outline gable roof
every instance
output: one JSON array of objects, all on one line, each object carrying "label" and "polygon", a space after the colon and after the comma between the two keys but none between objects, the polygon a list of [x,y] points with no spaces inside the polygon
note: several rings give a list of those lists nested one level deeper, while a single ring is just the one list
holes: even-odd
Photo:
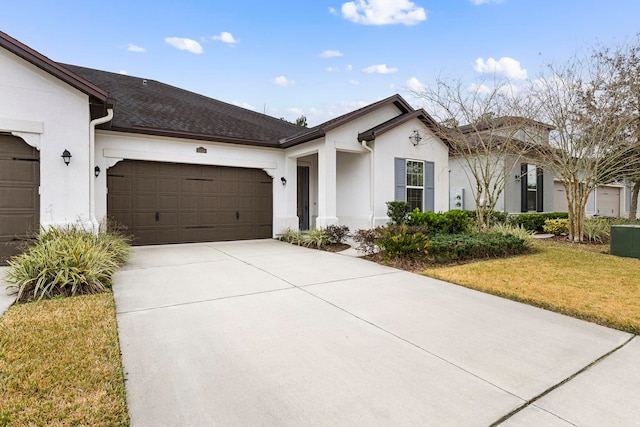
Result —
[{"label": "gable roof", "polygon": [[112,106],[113,100],[109,98],[108,92],[43,55],[6,34],[0,31],[0,47],[5,49],[39,68],[87,95],[91,98],[92,103],[96,102],[103,104],[104,108]]},{"label": "gable roof", "polygon": [[552,130],[556,127],[548,124],[523,117],[509,116],[503,116],[488,120],[483,120],[475,124],[470,124],[459,126],[458,130],[463,133],[479,132],[491,129],[497,129],[510,126],[516,126],[521,127],[526,124],[527,126],[542,128],[548,130]]},{"label": "gable roof", "polygon": [[117,102],[113,120],[101,127],[106,129],[144,134],[272,147],[279,147],[278,140],[294,133],[301,132],[302,127],[283,120],[249,110],[153,80],[146,79],[71,65],[64,65],[70,70],[106,90]]},{"label": "gable roof", "polygon": [[382,107],[389,105],[394,105],[404,114],[415,111],[398,93],[389,97],[373,103],[361,108],[330,120],[321,124],[285,138],[280,141],[283,148],[289,147],[313,140],[324,136],[329,131],[343,125],[348,122],[363,116]]},{"label": "gable roof", "polygon": [[450,146],[450,142],[446,137],[447,131],[440,125],[423,109],[419,109],[406,114],[402,114],[387,121],[358,135],[358,141],[372,141],[377,137],[403,124],[412,119],[417,118],[439,138]]}]

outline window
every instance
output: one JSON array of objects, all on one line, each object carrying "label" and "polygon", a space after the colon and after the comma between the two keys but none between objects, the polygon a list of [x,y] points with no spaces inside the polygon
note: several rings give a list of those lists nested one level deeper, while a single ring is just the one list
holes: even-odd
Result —
[{"label": "window", "polygon": [[423,211],[434,211],[435,193],[435,186],[434,175],[435,166],[433,162],[418,160],[411,160],[403,158],[394,158],[394,178],[395,184],[394,200],[408,202],[412,209],[418,208]]},{"label": "window", "polygon": [[543,170],[534,164],[523,163],[521,166],[520,183],[521,181],[521,212],[543,212]]}]

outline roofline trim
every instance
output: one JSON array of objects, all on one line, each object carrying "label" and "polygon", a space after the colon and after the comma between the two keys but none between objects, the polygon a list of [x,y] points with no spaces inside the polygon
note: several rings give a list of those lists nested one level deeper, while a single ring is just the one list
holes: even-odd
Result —
[{"label": "roofline trim", "polygon": [[110,101],[108,92],[98,87],[52,60],[1,31],[0,32],[0,46],[37,67],[66,83],[78,90],[103,102],[108,105]]}]

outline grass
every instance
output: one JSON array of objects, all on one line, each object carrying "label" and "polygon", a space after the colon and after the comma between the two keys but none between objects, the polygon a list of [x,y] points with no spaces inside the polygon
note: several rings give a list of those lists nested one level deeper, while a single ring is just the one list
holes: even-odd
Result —
[{"label": "grass", "polygon": [[608,250],[608,245],[588,245],[551,241],[536,241],[532,243],[536,250],[533,254],[453,266],[426,268],[422,274],[474,289],[515,300],[635,334],[640,334],[640,260],[613,256],[602,252]]},{"label": "grass", "polygon": [[0,319],[0,426],[125,426],[129,425],[122,368],[117,333],[114,304],[112,293],[99,294],[49,300],[13,305]]}]

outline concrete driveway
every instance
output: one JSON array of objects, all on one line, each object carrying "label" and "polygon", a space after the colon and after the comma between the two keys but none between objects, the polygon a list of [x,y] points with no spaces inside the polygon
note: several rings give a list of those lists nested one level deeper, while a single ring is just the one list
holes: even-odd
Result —
[{"label": "concrete driveway", "polygon": [[517,426],[640,425],[640,341],[629,334],[355,258],[298,247],[272,240],[137,247],[129,263],[115,277],[114,286],[120,342],[126,378],[127,397],[133,426],[313,426],[434,425],[487,426],[497,422]]}]

